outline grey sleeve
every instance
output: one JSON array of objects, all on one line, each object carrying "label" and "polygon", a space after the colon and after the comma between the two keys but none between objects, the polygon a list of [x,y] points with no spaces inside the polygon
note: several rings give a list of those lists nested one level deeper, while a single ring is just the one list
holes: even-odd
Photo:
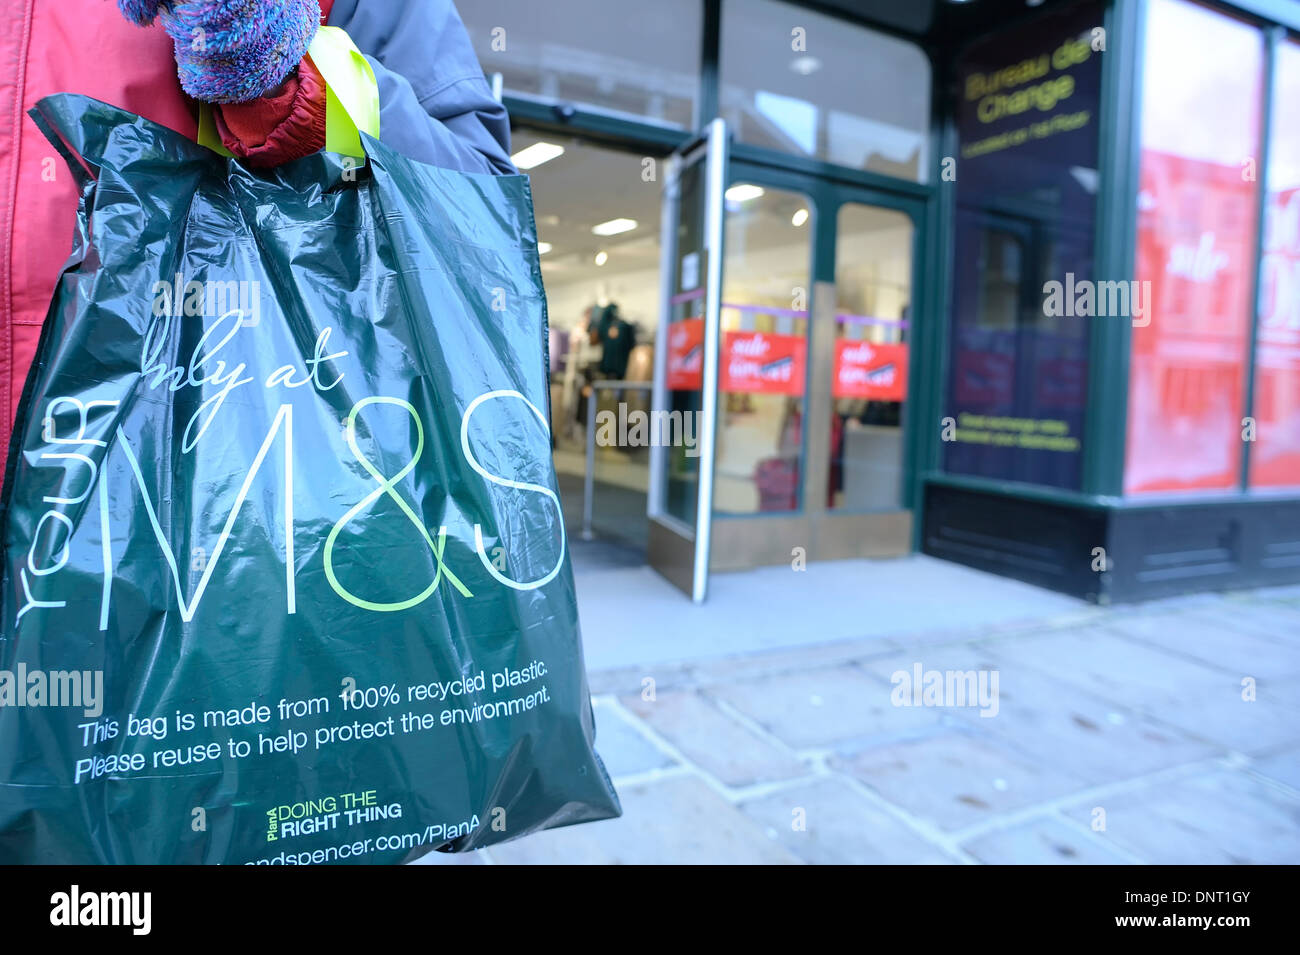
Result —
[{"label": "grey sleeve", "polygon": [[328,23],[345,29],[374,69],[379,88],[381,141],[409,157],[438,166],[474,173],[514,174],[509,152],[509,121],[504,107],[493,98],[453,0],[335,0]]}]

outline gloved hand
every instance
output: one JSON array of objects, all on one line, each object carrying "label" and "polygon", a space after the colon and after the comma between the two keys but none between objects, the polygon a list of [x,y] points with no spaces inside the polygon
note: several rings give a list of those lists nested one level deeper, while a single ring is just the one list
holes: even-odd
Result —
[{"label": "gloved hand", "polygon": [[144,27],[159,17],[173,41],[181,86],[193,98],[214,103],[240,103],[253,100],[281,85],[302,59],[321,21],[319,0],[117,0],[124,17]]}]

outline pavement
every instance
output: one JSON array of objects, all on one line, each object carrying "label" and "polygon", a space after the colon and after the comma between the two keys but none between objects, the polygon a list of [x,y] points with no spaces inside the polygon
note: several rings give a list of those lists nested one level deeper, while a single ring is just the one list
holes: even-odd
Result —
[{"label": "pavement", "polygon": [[638,863],[842,863],[1195,864],[1300,862],[1300,586],[1186,597],[1127,607],[1099,607],[930,558],[847,562],[716,575],[708,604],[696,608],[646,568],[584,561],[574,551],[599,750],[623,800],[623,818],[540,833],[464,856],[426,858],[432,864]]}]

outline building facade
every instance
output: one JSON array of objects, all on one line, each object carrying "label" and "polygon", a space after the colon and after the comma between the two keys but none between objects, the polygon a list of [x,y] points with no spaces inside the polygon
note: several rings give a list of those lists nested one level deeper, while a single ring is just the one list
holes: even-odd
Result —
[{"label": "building facade", "polygon": [[[515,155],[533,178],[552,324],[553,420],[561,481],[601,412],[620,436],[598,460],[608,525],[644,548],[651,564],[702,600],[710,572],[767,564],[924,552],[1101,602],[1300,579],[1300,121],[1300,4],[1289,0],[1028,0],[840,0],[804,5],[771,0],[665,0],[658,4],[479,0],[461,10],[485,71],[498,83],[515,124]],[[651,427],[637,439],[637,411]]]}]

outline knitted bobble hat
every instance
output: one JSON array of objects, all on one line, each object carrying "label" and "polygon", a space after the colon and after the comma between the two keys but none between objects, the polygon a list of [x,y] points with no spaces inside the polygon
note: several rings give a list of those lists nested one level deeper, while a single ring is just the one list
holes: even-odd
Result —
[{"label": "knitted bobble hat", "polygon": [[137,25],[144,26],[151,24],[157,15],[160,0],[122,0],[118,0],[119,9],[126,18]]},{"label": "knitted bobble hat", "polygon": [[118,0],[119,9],[128,20],[146,26],[159,17],[174,43],[181,87],[193,98],[213,103],[234,103],[254,100],[281,83],[301,61],[320,23],[319,0]]}]

